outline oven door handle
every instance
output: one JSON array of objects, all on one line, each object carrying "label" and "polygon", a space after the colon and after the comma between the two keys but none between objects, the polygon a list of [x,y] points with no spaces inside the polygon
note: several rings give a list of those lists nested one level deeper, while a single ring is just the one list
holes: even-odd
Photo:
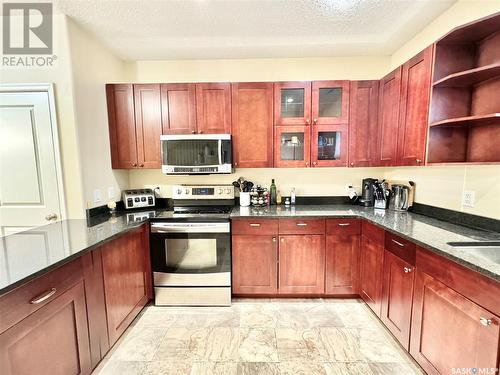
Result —
[{"label": "oven door handle", "polygon": [[230,225],[228,222],[212,223],[200,223],[190,222],[186,223],[151,223],[151,233],[230,233]]}]

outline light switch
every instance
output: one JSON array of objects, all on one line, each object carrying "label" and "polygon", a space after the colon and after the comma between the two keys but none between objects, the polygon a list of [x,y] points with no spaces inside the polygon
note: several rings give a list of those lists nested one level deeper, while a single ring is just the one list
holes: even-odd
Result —
[{"label": "light switch", "polygon": [[99,189],[95,189],[93,193],[93,197],[94,203],[98,203],[102,202],[102,197],[101,190]]},{"label": "light switch", "polygon": [[108,199],[113,200],[115,197],[114,187],[108,187]]}]

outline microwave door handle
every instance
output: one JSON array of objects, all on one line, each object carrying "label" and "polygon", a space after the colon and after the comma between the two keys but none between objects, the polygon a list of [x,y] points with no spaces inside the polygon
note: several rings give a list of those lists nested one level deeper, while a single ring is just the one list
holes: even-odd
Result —
[{"label": "microwave door handle", "polygon": [[222,165],[223,164],[222,161],[222,141],[220,138],[218,141],[218,165]]}]

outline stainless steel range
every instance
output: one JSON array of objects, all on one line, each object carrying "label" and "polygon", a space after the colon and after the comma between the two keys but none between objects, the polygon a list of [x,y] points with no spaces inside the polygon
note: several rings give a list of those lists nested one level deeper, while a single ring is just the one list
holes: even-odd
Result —
[{"label": "stainless steel range", "polygon": [[151,221],[151,256],[154,279],[156,305],[199,305],[222,306],[231,304],[231,248],[229,214],[234,204],[234,189],[232,185],[181,185],[173,187],[174,212],[167,217]]}]

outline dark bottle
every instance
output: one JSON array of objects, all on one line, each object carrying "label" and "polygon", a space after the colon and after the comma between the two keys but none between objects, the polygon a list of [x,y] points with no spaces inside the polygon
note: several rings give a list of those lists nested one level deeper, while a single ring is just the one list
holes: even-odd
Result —
[{"label": "dark bottle", "polygon": [[277,191],[276,186],[274,181],[276,180],[272,179],[272,182],[270,188],[270,204],[272,205],[276,205],[276,201]]}]

